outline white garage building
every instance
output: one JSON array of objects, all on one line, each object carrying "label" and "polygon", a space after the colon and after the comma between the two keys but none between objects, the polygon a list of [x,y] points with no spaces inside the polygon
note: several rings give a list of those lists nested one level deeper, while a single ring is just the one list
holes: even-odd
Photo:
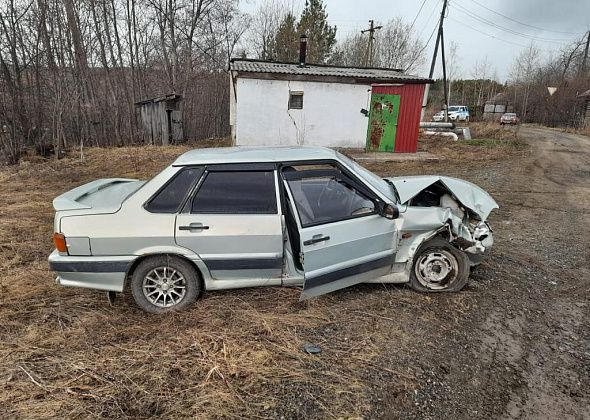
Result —
[{"label": "white garage building", "polygon": [[398,70],[387,69],[358,68],[320,65],[273,62],[244,59],[232,59],[230,67],[230,121],[232,138],[235,145],[307,145],[339,147],[364,148],[366,143],[368,120],[366,112],[369,108],[372,84],[388,84],[394,86],[429,83],[429,80],[405,74]]}]

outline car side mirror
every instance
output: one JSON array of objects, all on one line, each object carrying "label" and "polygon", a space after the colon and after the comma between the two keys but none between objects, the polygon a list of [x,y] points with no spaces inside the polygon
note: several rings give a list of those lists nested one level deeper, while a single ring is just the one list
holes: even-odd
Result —
[{"label": "car side mirror", "polygon": [[387,204],[384,204],[381,210],[380,215],[386,218],[391,220],[396,219],[398,218],[400,213],[398,207],[392,204],[391,204],[385,203]]}]

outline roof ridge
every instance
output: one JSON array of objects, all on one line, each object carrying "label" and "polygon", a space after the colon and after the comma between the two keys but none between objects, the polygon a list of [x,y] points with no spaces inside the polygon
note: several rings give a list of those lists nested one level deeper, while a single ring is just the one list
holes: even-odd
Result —
[{"label": "roof ridge", "polygon": [[366,70],[376,70],[393,71],[405,74],[403,69],[383,67],[350,66],[339,65],[318,63],[307,63],[303,66],[296,62],[278,61],[235,57],[230,59],[230,63],[238,62],[261,63],[267,64],[288,65],[292,65],[304,68],[318,67],[325,68],[334,68]]}]

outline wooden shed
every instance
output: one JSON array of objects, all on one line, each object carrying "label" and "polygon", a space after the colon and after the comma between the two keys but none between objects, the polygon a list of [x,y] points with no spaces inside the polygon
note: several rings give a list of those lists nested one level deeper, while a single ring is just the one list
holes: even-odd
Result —
[{"label": "wooden shed", "polygon": [[140,111],[140,116],[143,128],[143,138],[145,143],[157,145],[167,145],[179,142],[183,139],[183,130],[180,106],[182,96],[177,93],[148,99],[134,103]]}]

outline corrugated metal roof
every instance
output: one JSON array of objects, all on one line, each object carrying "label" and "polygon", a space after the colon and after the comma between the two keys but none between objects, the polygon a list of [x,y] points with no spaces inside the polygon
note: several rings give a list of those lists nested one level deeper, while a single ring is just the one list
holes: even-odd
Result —
[{"label": "corrugated metal roof", "polygon": [[373,68],[346,67],[325,65],[307,64],[304,66],[294,63],[289,63],[241,59],[232,59],[231,64],[231,70],[239,72],[252,73],[272,73],[289,75],[310,76],[338,77],[398,82],[431,83],[431,79],[406,74],[401,71],[396,69]]}]

